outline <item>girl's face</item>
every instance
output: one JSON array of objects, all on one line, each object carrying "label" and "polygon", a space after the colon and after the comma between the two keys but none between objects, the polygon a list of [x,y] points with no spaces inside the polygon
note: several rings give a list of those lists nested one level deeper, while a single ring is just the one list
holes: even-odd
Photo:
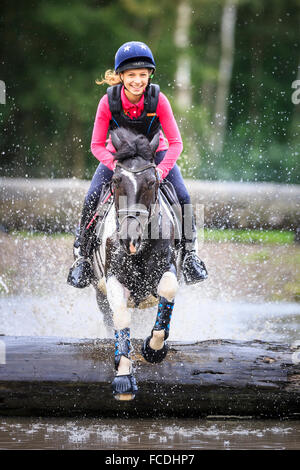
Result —
[{"label": "girl's face", "polygon": [[148,68],[142,68],[140,69],[135,69],[127,70],[120,74],[125,87],[130,94],[133,95],[132,98],[136,98],[141,96],[145,89],[148,84],[149,77],[151,72]]}]

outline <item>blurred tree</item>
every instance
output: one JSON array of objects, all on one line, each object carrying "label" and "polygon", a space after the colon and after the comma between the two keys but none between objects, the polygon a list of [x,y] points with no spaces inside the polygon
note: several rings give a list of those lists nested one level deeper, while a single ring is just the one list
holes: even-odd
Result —
[{"label": "blurred tree", "polygon": [[211,143],[214,152],[218,154],[222,153],[227,123],[227,113],[232,72],[234,57],[234,40],[235,32],[236,14],[238,0],[226,0],[223,7],[220,38],[221,46],[221,53],[218,78],[217,87],[213,131]]},{"label": "blurred tree", "polygon": [[175,79],[175,95],[177,108],[183,111],[189,109],[192,104],[191,71],[191,58],[189,53],[190,43],[189,38],[190,40],[191,16],[192,12],[190,2],[187,0],[179,0],[177,8],[177,19],[174,34],[174,41],[175,45],[178,49],[177,58],[177,65]]},{"label": "blurred tree", "polygon": [[[123,42],[135,39],[149,43],[157,63],[155,79],[171,101],[184,141],[184,151],[179,161],[186,175],[212,179],[257,180],[299,182],[299,133],[298,124],[299,106],[291,102],[292,82],[296,79],[299,60],[299,0],[239,0],[235,7],[237,20],[231,22],[231,47],[225,48],[225,40],[222,34],[222,23],[229,0],[159,0],[32,0],[25,2],[2,0],[0,7],[0,79],[6,84],[6,105],[0,103],[1,175],[67,177],[73,176],[90,177],[98,163],[89,150],[94,117],[98,103],[107,88],[95,86],[95,79],[101,77],[107,68],[113,68],[114,53]],[[218,155],[210,147],[211,136],[215,128],[215,113],[222,115],[222,149]],[[227,55],[227,80],[221,69]],[[183,81],[186,86],[179,88],[177,83]]]}]

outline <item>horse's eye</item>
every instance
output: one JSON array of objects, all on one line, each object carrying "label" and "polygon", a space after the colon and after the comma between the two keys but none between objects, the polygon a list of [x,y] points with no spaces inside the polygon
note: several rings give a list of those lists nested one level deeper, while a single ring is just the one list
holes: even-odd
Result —
[{"label": "horse's eye", "polygon": [[112,181],[115,186],[118,186],[120,183],[122,179],[122,177],[120,176],[114,176],[112,180]]}]

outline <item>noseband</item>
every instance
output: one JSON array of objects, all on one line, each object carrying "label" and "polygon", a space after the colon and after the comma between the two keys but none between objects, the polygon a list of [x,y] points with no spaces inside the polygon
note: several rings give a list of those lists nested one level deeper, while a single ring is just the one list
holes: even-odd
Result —
[{"label": "noseband", "polygon": [[[145,225],[141,222],[140,218],[145,219],[149,222],[152,216],[150,211],[146,209],[135,209],[126,208],[122,209],[118,209],[117,211],[117,222],[118,230],[119,232],[125,220],[129,218],[134,218],[141,226]],[[131,173],[136,174],[143,172],[148,169],[152,168],[156,168],[155,163],[150,163],[140,168],[136,169],[131,169],[127,167],[119,162],[115,165]],[[154,200],[157,202],[157,193]],[[157,175],[156,178],[157,180]]]}]

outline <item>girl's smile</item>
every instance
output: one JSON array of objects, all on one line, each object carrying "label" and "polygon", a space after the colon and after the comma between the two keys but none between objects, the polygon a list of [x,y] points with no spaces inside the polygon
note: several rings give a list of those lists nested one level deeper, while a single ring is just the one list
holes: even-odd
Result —
[{"label": "girl's smile", "polygon": [[137,103],[144,92],[145,89],[148,84],[150,73],[148,69],[145,68],[141,69],[137,69],[127,70],[120,74],[125,88],[125,93],[128,99],[133,103]]}]

